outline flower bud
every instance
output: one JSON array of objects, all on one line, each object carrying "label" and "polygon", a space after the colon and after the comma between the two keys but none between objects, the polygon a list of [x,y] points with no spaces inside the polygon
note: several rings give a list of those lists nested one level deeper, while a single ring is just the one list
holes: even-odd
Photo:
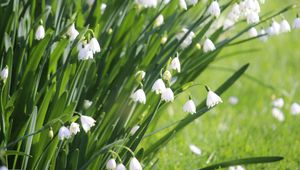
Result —
[{"label": "flower bud", "polygon": [[161,40],[161,43],[162,45],[166,43],[168,39],[167,40],[167,36],[163,36]]},{"label": "flower bud", "polygon": [[49,138],[52,139],[54,135],[54,133],[52,127],[50,127],[50,129],[48,133]]},{"label": "flower bud", "polygon": [[172,73],[171,75],[170,71],[166,70],[163,74],[163,79],[167,81],[170,81],[172,77]]},{"label": "flower bud", "polygon": [[144,71],[139,71],[135,74],[136,80],[139,84],[140,82],[141,84],[141,82],[144,78],[146,74]]}]

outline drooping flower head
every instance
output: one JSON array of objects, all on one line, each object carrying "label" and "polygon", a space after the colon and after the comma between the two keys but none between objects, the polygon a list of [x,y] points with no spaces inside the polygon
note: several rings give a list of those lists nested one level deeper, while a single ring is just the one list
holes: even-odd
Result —
[{"label": "drooping flower head", "polygon": [[207,86],[205,86],[208,93],[207,95],[206,104],[208,108],[211,108],[218,104],[223,102],[221,98],[214,92],[210,90]]},{"label": "drooping flower head", "polygon": [[286,32],[290,32],[291,30],[291,29],[290,25],[286,19],[283,19],[280,24],[280,32],[285,33]]},{"label": "drooping flower head", "polygon": [[111,170],[115,170],[117,166],[116,163],[115,159],[111,158],[113,159],[108,160],[106,164],[106,169]]},{"label": "drooping flower head", "polygon": [[214,51],[216,48],[213,42],[208,38],[206,38],[205,42],[204,40],[203,49],[204,53],[211,52],[209,51]]},{"label": "drooping flower head", "polygon": [[157,5],[157,0],[135,0],[136,3],[141,6],[145,8],[151,8],[151,7],[155,8]]},{"label": "drooping flower head", "polygon": [[88,45],[90,46],[88,46],[93,53],[94,54],[100,52],[101,50],[100,46],[96,38],[93,37],[90,41]]},{"label": "drooping flower head", "polygon": [[154,83],[152,87],[152,91],[156,93],[157,94],[163,93],[161,92],[163,91],[167,88],[166,87],[162,79],[157,79]]},{"label": "drooping flower head", "polygon": [[69,130],[71,134],[72,135],[76,135],[79,131],[80,133],[80,128],[78,123],[72,122],[70,126]]},{"label": "drooping flower head", "polygon": [[86,45],[80,49],[79,50],[78,56],[78,60],[86,60],[93,59],[93,53],[89,46],[89,44]]},{"label": "drooping flower head", "polygon": [[71,41],[74,41],[79,34],[80,33],[76,30],[74,22],[68,29],[67,34],[70,38]]},{"label": "drooping flower head", "polygon": [[8,79],[9,71],[7,66],[0,72],[0,76],[1,80],[6,81],[7,77]]},{"label": "drooping flower head", "polygon": [[132,157],[130,161],[129,168],[131,170],[142,170],[143,169],[139,161],[134,157],[133,158]]},{"label": "drooping flower head", "polygon": [[185,0],[179,0],[179,5],[181,9],[187,10],[187,5]]},{"label": "drooping flower head", "polygon": [[218,17],[220,16],[221,11],[219,5],[220,4],[216,1],[213,1],[210,5],[208,9],[208,13],[213,16]]},{"label": "drooping flower head", "polygon": [[45,35],[45,30],[43,26],[44,25],[39,25],[35,33],[35,38],[36,40],[40,40],[44,39]]},{"label": "drooping flower head", "polygon": [[299,29],[300,27],[300,19],[298,15],[297,16],[294,20],[293,25],[294,30],[295,29]]},{"label": "drooping flower head", "polygon": [[196,113],[196,107],[194,101],[190,99],[191,100],[189,100],[185,103],[183,107],[183,111],[189,113],[193,114]]},{"label": "drooping flower head", "polygon": [[139,89],[135,91],[131,96],[131,97],[134,102],[138,102],[144,104],[146,103],[146,96],[144,91],[142,90],[144,89]]},{"label": "drooping flower head", "polygon": [[160,14],[156,19],[154,23],[154,26],[157,27],[161,26],[164,22],[164,18],[162,14]]},{"label": "drooping flower head", "polygon": [[291,106],[291,114],[294,115],[299,115],[300,113],[300,104],[296,103],[293,103]]},{"label": "drooping flower head", "polygon": [[83,130],[87,133],[91,128],[91,127],[95,126],[96,120],[95,121],[92,117],[88,116],[82,115],[81,114],[80,119]]},{"label": "drooping flower head", "polygon": [[174,100],[174,94],[172,90],[173,89],[167,88],[162,92],[161,97],[162,101],[171,102]]},{"label": "drooping flower head", "polygon": [[126,168],[124,164],[120,163],[121,164],[118,164],[115,170],[126,170]]},{"label": "drooping flower head", "polygon": [[71,133],[67,127],[63,126],[59,129],[59,131],[58,136],[59,140],[69,139],[71,137]]},{"label": "drooping flower head", "polygon": [[173,58],[170,65],[171,69],[175,70],[180,73],[181,69],[180,60],[179,62],[179,57],[177,56],[174,58]]}]

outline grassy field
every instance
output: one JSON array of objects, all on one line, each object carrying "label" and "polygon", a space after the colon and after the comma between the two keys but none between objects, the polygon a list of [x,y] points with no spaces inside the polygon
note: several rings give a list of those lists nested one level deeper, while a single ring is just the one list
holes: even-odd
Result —
[{"label": "grassy field", "polygon": [[[284,157],[283,161],[271,164],[244,166],[248,169],[298,169],[300,165],[299,155],[300,151],[300,141],[298,140],[300,135],[300,116],[294,116],[290,114],[290,106],[293,101],[300,102],[300,78],[299,74],[300,70],[300,44],[299,40],[300,30],[295,30],[291,33],[285,34],[270,38],[268,42],[264,43],[258,40],[255,40],[242,46],[237,46],[227,49],[223,52],[224,56],[238,50],[261,49],[258,51],[246,54],[242,54],[222,60],[222,57],[209,68],[204,74],[199,77],[198,82],[207,84],[212,88],[217,87],[225,78],[229,76],[232,72],[219,69],[222,68],[237,69],[242,65],[249,62],[250,66],[247,72],[248,78],[246,75],[241,79],[228,91],[222,96],[224,103],[207,113],[185,129],[158,154],[160,169],[193,169],[205,166],[209,164],[207,160],[212,155],[210,163],[215,163],[233,159],[254,156],[268,156],[275,155]],[[185,115],[181,110],[181,106],[186,100],[187,96],[191,94],[198,104],[204,99],[206,94],[203,87],[199,86],[191,89],[190,94],[187,93],[177,98],[178,107],[170,106],[167,108],[165,114],[159,124],[166,124],[183,118]],[[280,122],[272,116],[272,95],[285,98],[285,105],[283,109],[285,116],[285,122]],[[276,1],[267,1],[264,10],[279,7],[283,7],[288,2]],[[202,149],[202,156],[197,156],[189,150],[189,144],[194,144]],[[239,100],[238,104],[233,106],[228,103],[229,96],[237,96]],[[291,22],[296,15],[297,9],[284,16]],[[255,81],[249,77],[253,77],[261,82]],[[280,16],[275,20],[280,21]],[[290,3],[297,2],[289,0]]]}]

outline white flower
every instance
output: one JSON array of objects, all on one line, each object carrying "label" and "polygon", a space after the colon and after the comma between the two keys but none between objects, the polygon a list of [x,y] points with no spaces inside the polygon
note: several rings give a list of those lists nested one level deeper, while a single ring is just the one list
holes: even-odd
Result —
[{"label": "white flower", "polygon": [[232,8],[227,17],[229,19],[235,22],[239,20],[237,19],[239,19],[241,14],[239,6],[237,3],[235,3]]},{"label": "white flower", "polygon": [[174,99],[174,95],[173,91],[169,88],[166,88],[163,92],[162,90],[161,98],[162,100],[168,102],[172,102]]},{"label": "white flower", "polygon": [[180,8],[185,9],[183,10],[187,10],[187,5],[185,0],[179,0],[179,4]]},{"label": "white flower", "polygon": [[231,96],[229,99],[229,103],[232,105],[236,105],[239,101],[239,99],[235,96]]},{"label": "white flower", "polygon": [[71,134],[72,135],[76,135],[79,131],[80,133],[80,128],[78,123],[72,122],[70,126],[69,130]]},{"label": "white flower", "polygon": [[139,161],[134,157],[132,159],[131,157],[129,168],[131,170],[142,170],[143,169]]},{"label": "white flower", "polygon": [[1,170],[7,170],[9,169],[5,166],[1,166],[0,169]]},{"label": "white flower", "polygon": [[90,108],[90,107],[93,103],[93,102],[88,100],[84,100],[83,106],[85,110],[86,109]]},{"label": "white flower", "polygon": [[161,40],[161,44],[165,44],[166,43],[168,39],[167,36],[163,36]]},{"label": "white flower", "polygon": [[154,23],[154,26],[157,27],[161,26],[164,22],[164,18],[162,14],[160,14],[156,19]]},{"label": "white flower", "polygon": [[196,146],[192,144],[190,144],[189,147],[192,152],[197,155],[201,155],[202,152],[201,149]]},{"label": "white flower", "polygon": [[218,17],[220,16],[221,11],[219,5],[217,1],[213,1],[210,5],[208,9],[208,13],[213,16]]},{"label": "white flower", "polygon": [[245,168],[239,165],[235,166],[231,166],[230,165],[229,170],[245,170]]},{"label": "white flower", "polygon": [[210,108],[211,108],[218,104],[223,102],[222,100],[217,94],[210,90],[209,89],[207,86],[206,88],[208,92],[206,102],[207,107]]},{"label": "white flower", "polygon": [[183,107],[183,111],[186,112],[193,114],[196,113],[196,107],[194,102],[192,101],[194,100],[188,100],[184,105]]},{"label": "white flower", "polygon": [[144,89],[139,89],[137,90],[133,93],[131,97],[134,102],[138,102],[144,104],[146,103],[146,96],[143,90]]},{"label": "white flower", "polygon": [[93,5],[95,0],[86,0],[86,3],[90,6],[92,6]]},{"label": "white flower", "polygon": [[247,23],[250,24],[255,24],[259,22],[260,20],[258,13],[254,12],[250,12],[247,16]]},{"label": "white flower", "polygon": [[203,47],[203,51],[206,53],[212,51],[214,51],[216,48],[214,44],[210,39],[206,38],[206,40],[204,42]]},{"label": "white flower", "polygon": [[78,56],[78,60],[86,60],[93,59],[93,53],[89,46],[89,44],[86,45],[82,48],[79,50]]},{"label": "white flower", "polygon": [[223,30],[225,30],[233,26],[234,26],[235,22],[230,19],[226,18],[223,23]]},{"label": "white flower", "polygon": [[42,40],[45,36],[45,30],[43,26],[44,25],[39,25],[35,33],[35,39],[38,40]]},{"label": "white flower", "polygon": [[8,67],[6,67],[0,72],[0,76],[1,80],[5,81],[8,77],[9,72]]},{"label": "white flower", "polygon": [[[195,36],[194,32],[191,31],[183,41],[180,45],[181,48],[185,48],[189,46],[192,42],[192,40]],[[189,30],[185,28],[183,28],[180,33],[179,32],[176,36],[177,40],[179,40],[180,41],[185,35]]]},{"label": "white flower", "polygon": [[96,121],[92,118],[93,117],[81,115],[80,119],[83,130],[87,133],[90,129],[90,128],[94,126]]},{"label": "white flower", "polygon": [[274,20],[273,21],[271,27],[269,27],[268,32],[269,35],[278,35],[280,32],[280,24]]},{"label": "white flower", "polygon": [[272,114],[278,121],[283,122],[285,118],[284,119],[284,114],[283,113],[280,109],[276,108],[273,108],[272,110]]},{"label": "white flower", "polygon": [[115,170],[126,170],[125,164],[124,166],[121,162],[120,164],[118,164]]},{"label": "white flower", "polygon": [[253,27],[248,30],[249,37],[256,37],[258,34],[257,29],[256,31],[255,27]]},{"label": "white flower", "polygon": [[67,34],[70,38],[71,41],[75,40],[76,38],[79,34],[80,33],[76,30],[74,22],[68,29]]},{"label": "white flower", "polygon": [[136,3],[140,5],[145,8],[147,8],[154,7],[154,9],[157,5],[157,0],[136,0]]},{"label": "white flower", "polygon": [[62,126],[59,130],[58,136],[59,140],[69,139],[71,136],[71,134],[68,128],[64,126]]},{"label": "white flower", "polygon": [[130,131],[130,135],[134,135],[136,132],[140,127],[139,125],[135,125]]},{"label": "white flower", "polygon": [[107,7],[107,4],[103,3],[101,3],[101,8],[100,6],[101,12],[102,15],[105,11]]},{"label": "white flower", "polygon": [[117,166],[116,163],[115,159],[111,159],[107,161],[106,165],[106,169],[111,170],[115,170]]},{"label": "white flower", "polygon": [[289,24],[287,20],[286,21],[285,19],[281,21],[280,26],[280,32],[285,33],[286,32],[290,32],[291,30],[290,24]]},{"label": "white flower", "polygon": [[291,106],[291,113],[292,115],[296,115],[300,114],[300,104],[296,103],[293,103]]},{"label": "white flower", "polygon": [[284,102],[283,98],[279,98],[275,100],[272,102],[272,103],[274,107],[281,108],[284,106]]},{"label": "white flower", "polygon": [[152,87],[152,91],[153,91],[157,94],[159,94],[163,92],[166,88],[164,83],[162,79],[157,79],[154,83]]},{"label": "white flower", "polygon": [[92,38],[89,43],[89,45],[88,43],[89,47],[93,53],[94,54],[100,52],[101,50],[100,46],[96,38]]},{"label": "white flower", "polygon": [[293,28],[295,29],[299,29],[300,27],[300,19],[297,15],[297,19],[296,17],[293,23]]},{"label": "white flower", "polygon": [[187,5],[190,5],[188,6],[192,5],[196,5],[198,2],[198,0],[186,0]]},{"label": "white flower", "polygon": [[180,73],[181,69],[180,60],[179,62],[179,57],[178,56],[176,57],[172,60],[170,65],[171,69],[175,70]]},{"label": "white flower", "polygon": [[264,42],[266,42],[268,39],[268,35],[267,37],[266,32],[263,28],[260,32],[260,36],[261,35],[263,36],[259,37],[260,40]]}]

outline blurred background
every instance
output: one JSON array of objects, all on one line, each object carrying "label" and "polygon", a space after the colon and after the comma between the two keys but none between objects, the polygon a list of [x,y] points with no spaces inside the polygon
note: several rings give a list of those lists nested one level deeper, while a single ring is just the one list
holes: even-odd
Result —
[{"label": "blurred background", "polygon": [[[250,63],[250,66],[245,75],[221,97],[225,102],[195,121],[176,136],[176,139],[171,141],[157,156],[160,169],[193,169],[206,166],[211,163],[215,163],[234,159],[255,156],[283,156],[284,160],[280,162],[270,164],[245,166],[246,169],[298,169],[300,165],[299,155],[300,151],[300,115],[291,115],[290,110],[291,104],[294,102],[300,103],[300,29],[291,32],[272,37],[266,42],[255,40],[242,45],[230,47],[223,51],[217,62],[210,66],[204,74],[199,76],[197,83],[204,83],[208,85],[213,89],[218,87],[221,83],[243,64]],[[178,97],[175,101],[177,105],[169,105],[162,118],[158,124],[163,125],[182,119],[186,115],[182,110],[182,106],[190,94],[196,103],[200,103],[206,96],[205,89],[201,86],[195,86],[187,93]],[[262,13],[272,12],[270,10],[278,10],[292,3],[300,5],[298,0],[266,0],[266,3],[262,7]],[[282,123],[272,116],[272,105],[273,99],[283,98],[285,103],[282,109],[285,119]],[[274,18],[278,23],[285,17],[291,25],[297,13],[300,13],[299,6],[295,9],[284,14],[285,15]],[[189,144],[193,144],[200,148],[202,152],[200,156],[193,154],[189,148]],[[249,51],[250,52],[238,54],[230,57],[226,56],[237,51]],[[234,106],[229,101],[232,96],[239,101]],[[262,25],[266,27],[269,25]]]}]

